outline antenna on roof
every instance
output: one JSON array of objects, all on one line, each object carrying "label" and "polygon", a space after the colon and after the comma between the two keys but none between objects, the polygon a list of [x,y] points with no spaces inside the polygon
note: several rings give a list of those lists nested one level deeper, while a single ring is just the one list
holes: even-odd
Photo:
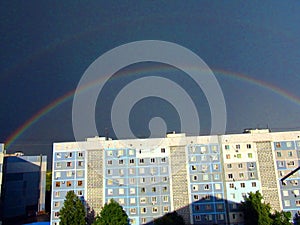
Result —
[{"label": "antenna on roof", "polygon": [[109,138],[109,132],[108,128],[105,128],[105,140],[108,140]]}]

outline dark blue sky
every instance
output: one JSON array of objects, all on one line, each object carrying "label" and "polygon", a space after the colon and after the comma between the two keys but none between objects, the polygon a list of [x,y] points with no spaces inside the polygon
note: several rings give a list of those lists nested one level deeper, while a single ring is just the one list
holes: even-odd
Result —
[{"label": "dark blue sky", "polygon": [[[0,99],[1,104],[0,121],[0,141],[3,142],[38,111],[70,91],[74,90],[87,67],[97,58],[110,49],[132,41],[155,39],[173,42],[184,46],[199,55],[214,72],[220,84],[226,101],[227,113],[227,133],[240,132],[247,127],[264,127],[268,125],[272,130],[300,129],[300,78],[299,74],[300,70],[300,3],[296,1],[283,2],[275,1],[191,1],[187,3],[180,1],[161,2],[157,1],[116,1],[112,2],[104,1],[48,1],[1,1],[0,6],[0,88],[1,92]],[[21,150],[29,154],[50,153],[52,141],[73,141],[71,116],[72,98],[48,113],[31,126],[9,147],[9,151]],[[165,101],[153,98],[142,101],[133,108],[131,117],[132,129],[138,136],[148,136],[147,123],[154,116],[160,116],[166,119],[168,130],[179,130],[178,116],[175,109]],[[106,85],[104,99],[98,99],[96,115],[99,134],[104,136],[104,131],[107,127],[110,135],[114,136],[110,121],[110,108],[116,94],[126,83],[143,76],[154,75],[150,73],[118,76]],[[192,97],[200,114],[202,135],[210,132],[210,109],[202,92],[191,82],[182,82],[182,74],[178,73],[173,79],[184,87]],[[128,75],[138,67],[150,67],[155,65],[147,64],[128,67]],[[276,88],[294,96],[294,101],[275,90]],[[169,68],[170,72],[165,72],[164,77],[177,72]],[[245,78],[256,80],[251,82]]]}]

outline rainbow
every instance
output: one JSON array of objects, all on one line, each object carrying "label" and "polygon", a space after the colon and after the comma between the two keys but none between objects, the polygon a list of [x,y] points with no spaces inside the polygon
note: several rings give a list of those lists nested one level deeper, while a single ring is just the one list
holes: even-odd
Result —
[{"label": "rainbow", "polygon": [[[13,143],[27,130],[36,123],[44,116],[49,113],[56,108],[66,102],[72,99],[76,90],[75,89],[68,92],[62,96],[54,100],[54,101],[42,108],[9,136],[5,142],[6,149],[12,146]],[[217,78],[221,76],[229,77],[234,79],[252,84],[268,90],[281,96],[292,102],[300,105],[300,98],[290,93],[289,92],[267,82],[253,78],[244,74],[220,69],[212,69]],[[136,70],[128,71],[121,73],[117,76],[111,79],[117,79],[118,77],[128,75],[126,76],[136,75],[148,72],[162,72],[160,66],[145,70]],[[94,82],[89,84],[81,88],[83,89],[78,91],[81,92],[90,88],[96,83]],[[97,81],[100,82],[103,78],[102,78]],[[166,70],[166,68],[162,69]]]}]

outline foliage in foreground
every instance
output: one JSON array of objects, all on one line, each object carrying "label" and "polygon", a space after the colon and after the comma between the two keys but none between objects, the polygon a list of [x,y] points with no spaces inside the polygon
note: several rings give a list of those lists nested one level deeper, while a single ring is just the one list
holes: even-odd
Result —
[{"label": "foliage in foreground", "polygon": [[59,213],[60,217],[60,225],[69,225],[73,224],[80,225],[84,225],[86,224],[85,217],[85,211],[84,206],[80,199],[78,197],[73,191],[69,191],[66,196],[63,207],[61,209]]},{"label": "foliage in foreground", "polygon": [[279,212],[275,210],[274,213],[271,213],[271,208],[269,204],[264,203],[263,198],[259,191],[255,192],[256,193],[250,192],[249,194],[244,200],[241,205],[241,208],[244,214],[245,225],[251,225],[255,224],[260,225],[291,225],[290,221],[291,217],[291,213],[289,212],[282,212],[284,211]]},{"label": "foliage in foreground", "polygon": [[128,225],[129,223],[128,215],[126,213],[123,209],[117,202],[112,199],[111,200],[109,204],[105,203],[105,204],[99,215],[97,216],[95,222],[92,224],[95,225]]}]

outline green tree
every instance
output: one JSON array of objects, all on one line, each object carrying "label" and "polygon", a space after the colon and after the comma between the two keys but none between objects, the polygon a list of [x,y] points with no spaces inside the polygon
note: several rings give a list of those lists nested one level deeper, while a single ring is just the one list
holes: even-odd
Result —
[{"label": "green tree", "polygon": [[242,202],[241,207],[242,210],[244,214],[245,225],[272,225],[272,220],[270,217],[270,212],[271,208],[269,204],[265,204],[263,201],[263,198],[261,194],[257,191],[256,193],[250,192],[248,196],[245,197],[244,202]]},{"label": "green tree", "polygon": [[59,213],[60,217],[60,225],[75,225],[73,224],[80,225],[84,225],[86,224],[85,217],[85,209],[83,204],[76,194],[72,191],[68,191],[70,192],[67,192],[63,207],[61,209]]},{"label": "green tree", "polygon": [[100,216],[98,215],[93,225],[128,225],[129,223],[128,215],[126,213],[123,209],[117,202],[112,199],[108,205],[106,202],[100,213]]},{"label": "green tree", "polygon": [[291,214],[292,213],[288,212],[280,211],[282,212],[276,211],[272,214],[270,214],[270,216],[272,219],[273,220],[272,225],[291,225],[290,221],[291,219]]},{"label": "green tree", "polygon": [[184,220],[182,216],[178,215],[178,214],[175,210],[175,212],[165,214],[165,215],[155,220],[154,223],[156,225],[185,225],[185,224]]},{"label": "green tree", "polygon": [[290,221],[291,219],[291,213],[282,211],[280,212],[275,210],[273,213],[269,204],[264,203],[263,198],[263,197],[258,191],[255,193],[250,192],[248,196],[246,197],[245,198],[241,205],[241,208],[244,214],[245,225],[251,225],[255,224],[260,225],[291,225]]}]

